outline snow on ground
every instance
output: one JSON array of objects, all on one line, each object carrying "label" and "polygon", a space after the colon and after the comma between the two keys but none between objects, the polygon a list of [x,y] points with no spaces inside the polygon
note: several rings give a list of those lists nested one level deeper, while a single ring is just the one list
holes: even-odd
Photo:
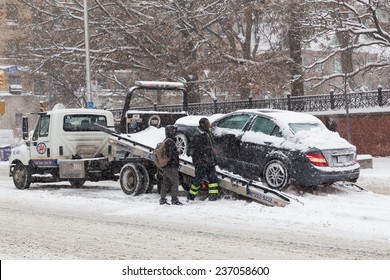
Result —
[{"label": "snow on ground", "polygon": [[[89,182],[81,189],[70,188],[66,183],[61,183],[58,187],[41,184],[33,184],[29,190],[18,190],[13,186],[12,178],[7,177],[8,164],[3,162],[0,166],[0,193],[1,199],[32,204],[36,203],[38,207],[69,209],[69,211],[96,211],[105,215],[118,216],[145,216],[173,220],[180,216],[187,223],[202,226],[206,224],[213,225],[222,229],[225,227],[238,230],[244,228],[248,231],[256,231],[259,225],[267,225],[267,231],[282,230],[287,227],[293,231],[303,231],[309,234],[316,234],[320,232],[327,236],[356,240],[368,240],[384,242],[390,247],[389,223],[390,217],[390,158],[374,158],[374,169],[363,169],[358,183],[374,192],[362,192],[339,190],[334,189],[329,193],[324,191],[316,195],[307,193],[298,197],[300,203],[293,200],[290,204],[283,208],[269,207],[253,202],[247,202],[243,200],[236,200],[222,199],[215,203],[199,200],[192,204],[186,204],[182,207],[172,206],[168,207],[157,204],[159,197],[157,193],[134,196],[126,196],[121,190],[118,182]],[[182,191],[180,199],[184,202],[186,193]]]},{"label": "snow on ground", "polygon": [[[84,216],[109,222],[109,229],[113,231],[122,230],[126,223],[132,223],[127,228],[136,228],[143,223],[150,234],[156,237],[156,244],[160,244],[158,238],[166,239],[160,231],[165,232],[171,228],[177,229],[177,236],[172,238],[173,248],[159,250],[153,242],[140,251],[136,258],[145,259],[249,259],[306,259],[311,258],[390,259],[390,158],[373,158],[373,169],[362,169],[358,184],[366,188],[369,192],[360,192],[334,188],[320,189],[317,194],[307,193],[302,195],[291,189],[287,192],[299,200],[292,199],[290,204],[283,208],[265,206],[258,203],[244,200],[222,199],[215,202],[203,201],[197,198],[194,203],[186,203],[182,206],[162,206],[158,204],[159,196],[156,192],[134,196],[128,196],[123,193],[118,182],[87,182],[83,188],[73,188],[66,182],[51,184],[32,184],[29,190],[19,190],[14,187],[12,180],[8,175],[8,162],[0,162],[0,240],[22,239],[29,235],[36,219],[51,213],[56,217],[79,217]],[[24,248],[18,245],[16,250],[13,246],[0,250],[0,257],[12,259],[27,258],[33,259],[50,258],[90,258],[94,259],[129,258],[126,252],[121,255],[123,248],[120,237],[119,236],[104,255],[95,250],[89,251],[84,248],[74,252],[49,254],[38,245],[26,253]],[[188,244],[187,237],[196,230],[197,242],[207,242],[207,239],[216,240],[224,239],[231,243],[222,250],[208,250],[194,246],[189,250],[175,249],[176,243]],[[146,145],[152,147],[164,138],[163,129],[156,133],[155,127],[138,134],[131,135],[131,139],[138,140],[140,136]],[[84,222],[72,218],[60,218],[59,223],[73,234]],[[253,250],[250,242],[265,242],[262,250]],[[16,219],[18,222],[14,227],[4,228],[8,221]],[[98,235],[102,225],[96,224],[94,233],[91,227],[92,236]],[[181,191],[179,199],[185,203],[186,192]],[[291,250],[285,250],[277,244],[282,241]],[[119,229],[110,228],[117,220]],[[24,221],[28,221],[28,226],[23,233]],[[35,233],[39,236],[44,229],[40,229]],[[32,216],[20,217],[23,212]],[[101,237],[88,242],[98,242]],[[14,229],[18,231],[12,239]],[[60,232],[52,232],[47,234],[60,234]],[[57,240],[61,240],[65,237],[59,236]]]}]

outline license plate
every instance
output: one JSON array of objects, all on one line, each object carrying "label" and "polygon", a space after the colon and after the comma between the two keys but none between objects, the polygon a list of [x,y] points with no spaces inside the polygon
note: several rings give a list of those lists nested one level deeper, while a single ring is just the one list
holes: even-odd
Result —
[{"label": "license plate", "polygon": [[346,163],[347,161],[347,156],[345,155],[341,155],[343,156],[337,156],[337,162],[340,163]]}]

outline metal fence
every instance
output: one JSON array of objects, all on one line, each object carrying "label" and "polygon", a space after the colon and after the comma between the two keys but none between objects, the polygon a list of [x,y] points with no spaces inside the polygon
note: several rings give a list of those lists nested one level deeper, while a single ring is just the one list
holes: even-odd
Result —
[{"label": "metal fence", "polygon": [[[220,113],[227,113],[242,109],[265,108],[307,112],[333,110],[349,108],[365,108],[378,106],[383,107],[390,106],[390,89],[382,90],[382,87],[375,91],[361,92],[346,93],[348,94],[336,93],[332,91],[328,94],[301,96],[289,96],[281,98],[259,99],[252,99],[236,101],[222,102],[217,101],[205,103],[190,103],[188,106],[188,115],[210,115]],[[156,105],[148,107],[133,107],[130,109],[178,112],[183,111],[183,105],[179,104],[173,105]],[[112,111],[117,119],[122,112],[121,109],[113,109]]]}]

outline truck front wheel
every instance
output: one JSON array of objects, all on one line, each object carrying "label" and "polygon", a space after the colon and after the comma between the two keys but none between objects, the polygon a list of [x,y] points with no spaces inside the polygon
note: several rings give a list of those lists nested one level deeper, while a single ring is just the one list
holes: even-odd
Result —
[{"label": "truck front wheel", "polygon": [[31,181],[31,171],[29,166],[26,166],[24,165],[20,162],[18,162],[15,167],[13,173],[13,181],[16,188],[21,189],[25,189],[30,187]]},{"label": "truck front wheel", "polygon": [[69,181],[72,187],[79,188],[83,186],[85,182],[85,180],[79,179],[70,179]]}]

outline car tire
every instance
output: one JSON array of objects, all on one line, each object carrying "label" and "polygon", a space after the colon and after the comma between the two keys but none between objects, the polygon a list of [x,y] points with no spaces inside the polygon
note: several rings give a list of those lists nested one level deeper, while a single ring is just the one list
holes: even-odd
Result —
[{"label": "car tire", "polygon": [[30,187],[32,180],[31,168],[28,166],[23,165],[21,162],[18,162],[15,167],[13,171],[13,181],[16,188],[21,189],[26,189]]},{"label": "car tire", "polygon": [[180,155],[185,155],[187,154],[188,144],[188,138],[182,133],[178,133],[175,137],[176,141],[176,145],[180,153]]},{"label": "car tire", "polygon": [[277,159],[272,159],[274,160],[269,161],[264,168],[263,173],[263,179],[267,185],[269,187],[273,189],[281,190],[285,188],[288,184],[289,180],[289,174],[288,170],[286,166],[281,160]]}]

